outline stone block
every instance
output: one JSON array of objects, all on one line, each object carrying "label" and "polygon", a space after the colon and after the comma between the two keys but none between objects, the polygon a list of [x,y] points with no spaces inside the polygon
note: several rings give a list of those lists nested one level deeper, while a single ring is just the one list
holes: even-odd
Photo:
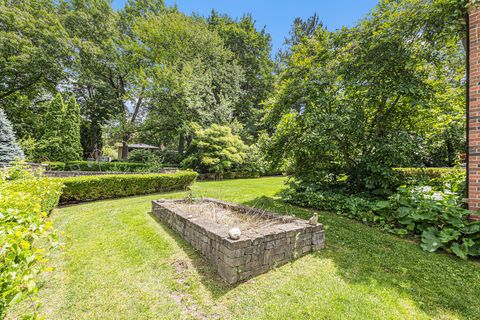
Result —
[{"label": "stone block", "polygon": [[198,218],[192,218],[188,212],[177,212],[166,207],[165,204],[181,200],[169,200],[153,201],[152,206],[152,212],[178,233],[197,250],[214,266],[221,277],[228,283],[232,284],[265,272],[311,251],[320,249],[324,247],[325,235],[322,225],[312,226],[305,221],[291,217],[287,219],[281,216],[261,210],[236,205],[212,199],[203,199],[202,201],[212,202],[225,208],[236,211],[241,214],[256,215],[265,219],[275,219],[281,223],[258,229],[251,229],[244,232],[239,240],[232,240],[228,238],[228,229],[205,219]]}]

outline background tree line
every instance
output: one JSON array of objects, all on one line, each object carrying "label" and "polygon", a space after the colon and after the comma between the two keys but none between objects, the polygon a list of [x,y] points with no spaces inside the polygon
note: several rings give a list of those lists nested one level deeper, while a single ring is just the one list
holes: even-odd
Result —
[{"label": "background tree line", "polygon": [[317,14],[306,20],[296,19],[284,51],[278,53],[276,61],[271,60],[271,39],[265,29],[258,29],[252,16],[247,15],[237,20],[213,11],[208,17],[188,16],[158,0],[129,0],[123,9],[115,11],[108,0],[0,0],[0,47],[0,106],[12,123],[18,139],[28,155],[40,160],[56,158],[44,148],[52,145],[52,131],[63,132],[53,125],[52,110],[57,93],[68,102],[74,96],[81,115],[72,121],[80,123],[81,149],[72,146],[73,157],[88,156],[106,141],[142,142],[177,150],[182,157],[190,147],[197,133],[215,124],[227,126],[248,145],[255,144],[256,155],[266,151],[273,165],[295,173],[296,178],[308,181],[339,181],[346,175],[357,190],[388,188],[392,166],[451,166],[465,149],[464,95],[465,91],[465,52],[463,46],[467,0],[382,0],[376,8],[356,26],[335,31],[326,30]]},{"label": "background tree line", "polygon": [[66,100],[73,95],[80,108],[81,117],[81,141],[84,157],[96,149],[101,149],[106,135],[112,140],[122,141],[125,145],[134,140],[177,149],[182,155],[191,143],[194,132],[192,123],[204,128],[217,124],[229,126],[247,142],[252,143],[258,135],[261,115],[261,102],[272,92],[274,77],[270,35],[263,29],[258,29],[252,17],[247,15],[238,20],[213,12],[206,18],[181,14],[176,7],[168,7],[160,0],[129,0],[122,10],[115,11],[108,0],[74,0],[64,1],[42,0],[1,0],[0,5],[1,36],[0,47],[2,80],[0,84],[0,106],[12,122],[19,141],[26,148],[41,144],[49,122],[51,101],[59,92]]}]

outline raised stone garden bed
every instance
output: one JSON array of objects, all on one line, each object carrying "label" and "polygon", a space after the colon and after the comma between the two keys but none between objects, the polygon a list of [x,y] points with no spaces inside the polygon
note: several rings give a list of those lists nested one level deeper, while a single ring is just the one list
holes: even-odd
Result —
[{"label": "raised stone garden bed", "polygon": [[[261,210],[229,203],[213,199],[200,199],[192,201],[182,200],[160,200],[152,202],[152,213],[177,232],[188,242],[198,250],[217,270],[221,277],[227,282],[232,284],[260,274],[310,252],[323,248],[325,239],[323,225],[314,223],[288,216],[283,216]],[[235,227],[241,229],[241,237],[237,240],[233,240],[229,235],[229,231]]]}]

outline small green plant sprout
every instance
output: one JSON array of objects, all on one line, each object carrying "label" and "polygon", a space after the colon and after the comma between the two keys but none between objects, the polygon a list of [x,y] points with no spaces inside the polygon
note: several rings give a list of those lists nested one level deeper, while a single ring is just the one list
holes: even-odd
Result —
[{"label": "small green plant sprout", "polygon": [[190,188],[186,189],[188,190],[187,193],[186,193],[184,198],[185,202],[190,204],[194,202],[195,198],[193,193],[191,189]]}]

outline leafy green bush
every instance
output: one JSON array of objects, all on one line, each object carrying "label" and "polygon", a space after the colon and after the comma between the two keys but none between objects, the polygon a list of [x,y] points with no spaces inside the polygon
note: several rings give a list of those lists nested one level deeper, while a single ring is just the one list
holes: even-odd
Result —
[{"label": "leafy green bush", "polygon": [[143,163],[158,162],[159,160],[159,156],[153,152],[151,151],[141,149],[137,149],[130,152],[128,156],[128,161],[131,162]]},{"label": "leafy green bush", "polygon": [[65,178],[61,179],[65,186],[60,200],[62,203],[103,199],[145,194],[175,190],[180,190],[184,189],[194,182],[198,174],[191,171],[185,171],[172,174],[150,174],[128,175],[114,175],[94,176]]},{"label": "leafy green bush", "polygon": [[214,124],[209,128],[204,130],[200,129],[196,131],[195,136],[187,153],[187,158],[182,161],[182,166],[196,170],[205,173],[222,173],[233,170],[243,164],[246,157],[245,151],[247,147],[240,138],[232,133],[231,128]]},{"label": "leafy green bush", "polygon": [[384,218],[384,223],[399,233],[406,234],[420,234],[422,241],[421,246],[425,251],[433,252],[440,248],[451,252],[464,259],[468,256],[480,256],[480,222],[469,222],[468,217],[471,211],[463,209],[456,194],[449,192],[440,192],[428,187],[411,187],[400,187],[398,192],[386,201],[379,201],[376,206],[375,213]]},{"label": "leafy green bush", "polygon": [[162,163],[166,166],[177,166],[181,163],[183,159],[182,155],[178,152],[173,150],[165,150],[161,151],[158,151],[154,153],[160,158]]},{"label": "leafy green bush", "polygon": [[265,160],[263,152],[258,144],[254,144],[249,146],[246,154],[246,158],[244,162],[241,167],[241,171],[247,172],[258,173],[258,175],[265,175],[270,172],[271,172],[270,168],[269,163]]},{"label": "leafy green bush", "polygon": [[[62,183],[53,179],[35,177],[28,173],[20,175],[16,173],[3,178],[0,184],[0,282],[0,319],[4,317],[8,308],[15,303],[27,296],[31,296],[37,289],[36,281],[37,275],[45,269],[44,263],[50,249],[56,245],[56,239],[50,222],[47,218],[48,214],[58,203],[62,187]],[[22,177],[16,180],[5,180],[13,177]]]},{"label": "leafy green bush", "polygon": [[287,189],[282,192],[282,197],[286,202],[305,207],[309,207],[327,211],[331,211],[348,217],[354,219],[370,224],[377,222],[378,220],[374,213],[375,204],[375,200],[364,197],[345,194],[340,191],[319,190],[313,187],[307,187],[292,185],[292,187]]},{"label": "leafy green bush", "polygon": [[207,173],[201,174],[199,175],[199,179],[204,180],[215,180],[234,179],[240,179],[259,178],[260,176],[261,175],[257,172],[239,171],[228,171],[230,172],[218,173]]},{"label": "leafy green bush", "polygon": [[461,198],[466,197],[466,169],[459,167],[455,167],[453,168],[398,168],[394,170],[400,173],[402,182],[407,185],[425,185],[432,186],[437,191],[446,191],[456,193]]},{"label": "leafy green bush", "polygon": [[67,163],[57,162],[42,162],[49,165],[49,170],[56,171],[84,171],[121,172],[157,172],[161,169],[166,166],[176,166],[171,164],[163,164],[159,162],[142,163],[126,162],[103,162],[99,163],[94,161],[72,161]]},{"label": "leafy green bush", "polygon": [[[391,195],[387,200],[380,200],[360,195],[351,195],[340,192],[320,190],[311,187],[307,188],[294,185],[282,193],[284,201],[294,204],[333,212],[373,225],[378,225],[390,232],[401,235],[411,235],[421,237],[423,250],[433,252],[440,248],[453,253],[462,258],[469,256],[480,256],[480,222],[469,222],[467,218],[471,212],[462,207],[462,200],[457,193],[451,191],[456,188],[456,192],[462,192],[460,186],[451,184],[443,187],[417,186],[400,187],[395,194]],[[447,183],[453,180],[447,179]]]}]

